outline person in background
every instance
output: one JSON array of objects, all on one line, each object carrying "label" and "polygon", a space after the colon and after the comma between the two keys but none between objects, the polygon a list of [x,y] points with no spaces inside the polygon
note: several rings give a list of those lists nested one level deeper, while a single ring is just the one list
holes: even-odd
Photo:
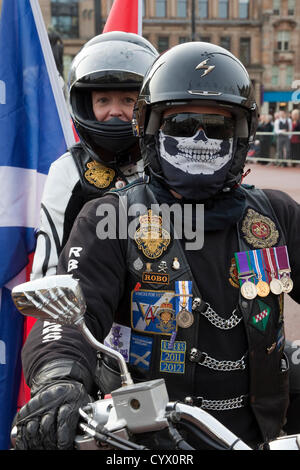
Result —
[{"label": "person in background", "polygon": [[[300,160],[300,135],[292,135],[291,140],[291,159],[294,160]],[[292,122],[292,131],[295,132],[300,132],[300,113],[299,109],[294,109],[291,114]],[[295,162],[292,166],[296,166]]]},{"label": "person in background", "polygon": [[[273,136],[273,130],[272,117],[273,116],[265,114],[261,116],[260,122],[258,126],[258,134],[261,132],[264,133],[270,133],[270,135],[258,135],[258,137],[260,142],[260,146],[259,155],[262,158],[270,158],[271,149]],[[266,164],[269,162],[265,161],[261,161],[262,164]]]},{"label": "person in background", "polygon": [[277,137],[277,158],[283,161],[279,164],[287,167],[287,163],[283,160],[290,160],[290,136],[288,133],[292,132],[292,123],[291,119],[287,115],[286,110],[279,110],[279,117],[275,120],[274,127],[274,131]]}]

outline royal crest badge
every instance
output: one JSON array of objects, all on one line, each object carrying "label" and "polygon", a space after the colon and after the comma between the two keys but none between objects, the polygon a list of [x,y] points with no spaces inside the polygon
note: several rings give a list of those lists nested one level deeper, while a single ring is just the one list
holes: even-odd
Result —
[{"label": "royal crest badge", "polygon": [[96,187],[102,189],[107,188],[112,182],[115,176],[115,171],[112,169],[103,165],[99,162],[95,161],[90,161],[92,162],[87,163],[87,170],[84,175],[86,180],[91,184]]},{"label": "royal crest badge", "polygon": [[275,246],[279,239],[279,233],[273,220],[257,212],[252,209],[248,209],[245,217],[242,223],[241,229],[244,237],[247,243],[255,248],[263,248]]},{"label": "royal crest badge", "polygon": [[170,244],[171,238],[169,233],[162,226],[162,219],[160,216],[153,214],[152,210],[149,209],[147,214],[143,215],[139,217],[140,225],[135,234],[134,239],[138,247],[147,258],[151,259],[155,259],[160,257]]}]

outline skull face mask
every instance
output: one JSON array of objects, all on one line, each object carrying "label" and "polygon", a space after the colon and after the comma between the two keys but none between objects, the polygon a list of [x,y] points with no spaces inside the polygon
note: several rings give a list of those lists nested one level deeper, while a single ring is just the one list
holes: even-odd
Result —
[{"label": "skull face mask", "polygon": [[160,129],[159,134],[159,159],[166,183],[171,188],[186,199],[193,200],[204,200],[214,195],[222,189],[234,154],[235,139],[231,138],[223,140],[208,138],[203,130],[198,130],[194,136],[190,137],[173,137],[166,135]]}]

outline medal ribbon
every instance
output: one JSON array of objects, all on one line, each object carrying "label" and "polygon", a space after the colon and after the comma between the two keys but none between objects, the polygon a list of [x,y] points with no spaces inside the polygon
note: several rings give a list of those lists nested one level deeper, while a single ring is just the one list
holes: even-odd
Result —
[{"label": "medal ribbon", "polygon": [[176,301],[176,315],[181,309],[181,307],[191,312],[192,310],[192,281],[175,281],[175,285]]},{"label": "medal ribbon", "polygon": [[263,281],[268,282],[268,274],[266,268],[266,266],[263,254],[263,250],[257,250],[256,252],[259,263],[260,269],[261,267],[262,279]]},{"label": "medal ribbon", "polygon": [[[192,310],[192,281],[175,281],[175,295],[176,293],[175,302],[175,313],[176,317],[179,312],[180,312],[181,308],[186,309],[191,312]],[[169,351],[173,349],[176,338],[177,332],[177,326],[172,333],[168,347]]]},{"label": "medal ribbon", "polygon": [[259,261],[257,253],[257,250],[254,250],[249,252],[249,256],[251,261],[252,261],[252,266],[254,266],[256,276],[260,281],[262,278],[261,267]]},{"label": "medal ribbon", "polygon": [[250,267],[251,269],[251,263],[248,256],[247,255],[248,252],[238,252],[240,253],[235,253],[235,255],[239,277],[241,284],[241,285],[245,282],[246,282],[247,278],[251,277],[252,271],[251,273]]},{"label": "medal ribbon", "polygon": [[[262,250],[268,276],[268,282],[271,282],[272,279],[277,277],[276,272],[275,266],[276,262],[274,258],[274,253],[272,253],[274,250],[273,248],[267,248]],[[272,259],[272,254],[273,254],[273,258]]]},{"label": "medal ribbon", "polygon": [[284,270],[288,271],[289,272],[291,271],[290,266],[288,254],[286,246],[280,246],[275,248],[275,255],[276,257],[279,270],[279,271]]}]

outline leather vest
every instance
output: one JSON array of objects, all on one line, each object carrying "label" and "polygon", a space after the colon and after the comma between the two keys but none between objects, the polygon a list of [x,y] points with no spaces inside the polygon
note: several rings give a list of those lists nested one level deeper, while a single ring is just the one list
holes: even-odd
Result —
[{"label": "leather vest", "polygon": [[[135,241],[128,236],[127,255],[127,267],[128,273],[125,294],[114,321],[130,328],[135,339],[141,346],[139,352],[141,359],[148,352],[148,368],[130,363],[129,368],[135,382],[149,380],[160,377],[165,379],[169,394],[171,400],[182,400],[185,396],[195,394],[195,368],[199,366],[189,360],[189,353],[197,344],[199,322],[197,318],[205,307],[205,299],[193,310],[194,322],[190,328],[178,328],[174,348],[168,352],[168,346],[171,334],[164,331],[147,332],[147,321],[138,326],[134,324],[134,315],[138,309],[137,303],[147,303],[147,299],[139,297],[139,293],[152,296],[156,300],[164,293],[167,297],[169,291],[174,292],[175,281],[191,280],[193,299],[202,297],[194,280],[180,241],[170,232],[172,242],[159,256],[147,259]],[[251,319],[260,312],[257,300],[247,300],[240,295],[238,309],[243,317],[248,342],[250,386],[249,395],[249,403],[253,410],[265,442],[277,436],[283,426],[288,402],[288,375],[286,370],[282,370],[283,346],[277,349],[278,337],[283,331],[283,315],[279,297],[271,293],[262,301],[271,308],[272,313],[267,329],[263,332],[252,326]],[[138,182],[116,192],[121,206],[128,207],[137,202],[149,208],[154,204],[158,204],[148,184],[144,182]],[[262,191],[252,188],[244,189],[247,200],[245,211],[249,208],[272,219],[279,230],[279,236],[276,245],[284,245],[285,241],[280,225],[269,201]],[[239,251],[248,251],[253,249],[241,235],[241,227],[239,223],[237,227],[239,246]],[[178,269],[169,269],[167,280],[161,272],[162,261],[171,266],[175,259],[180,261]],[[144,306],[140,317],[146,319],[146,310]],[[131,315],[124,317],[124,313],[129,311]]]},{"label": "leather vest", "polygon": [[84,194],[86,201],[102,196],[106,192],[110,189],[116,187],[116,181],[121,180],[127,182],[120,170],[115,168],[113,169],[91,159],[87,151],[85,151],[80,142],[69,149],[77,168],[82,192]]}]

